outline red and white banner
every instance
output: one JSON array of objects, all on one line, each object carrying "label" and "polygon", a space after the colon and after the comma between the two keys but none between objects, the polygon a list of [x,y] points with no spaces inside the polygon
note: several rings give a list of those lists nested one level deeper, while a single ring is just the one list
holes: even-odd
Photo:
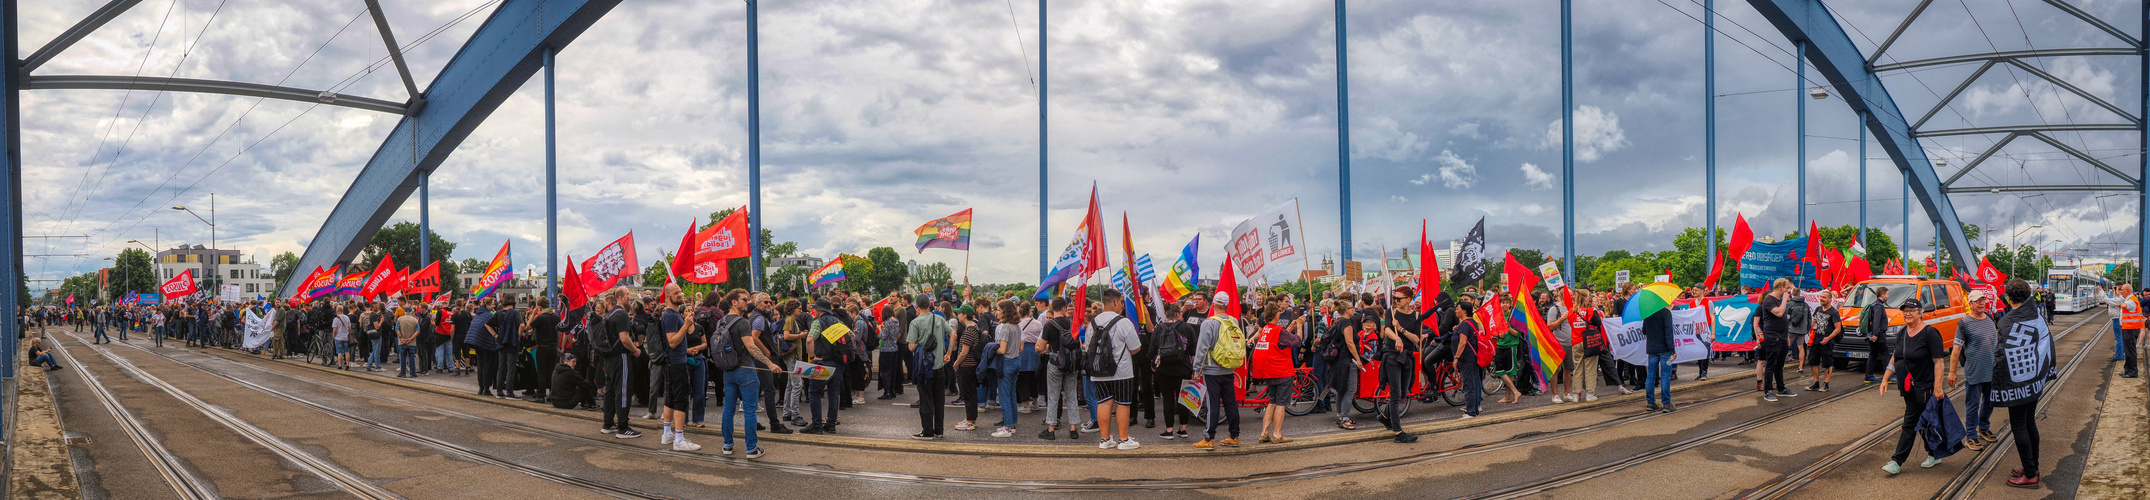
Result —
[{"label": "red and white banner", "polygon": [[394,290],[384,288],[396,267],[393,260],[392,254],[384,254],[373,270],[366,279],[359,294],[362,298],[372,298]]},{"label": "red and white banner", "polygon": [[435,261],[424,268],[403,278],[404,280],[402,293],[406,294],[423,293],[436,293],[441,292],[438,266],[439,262]]},{"label": "red and white banner", "polygon": [[621,278],[638,273],[640,269],[636,256],[631,232],[603,248],[597,254],[582,263],[580,277],[589,295],[593,296],[617,285]]},{"label": "red and white banner", "polygon": [[168,300],[184,297],[193,294],[197,291],[197,286],[191,273],[191,269],[184,270],[178,275],[162,284],[159,289],[162,295]]}]

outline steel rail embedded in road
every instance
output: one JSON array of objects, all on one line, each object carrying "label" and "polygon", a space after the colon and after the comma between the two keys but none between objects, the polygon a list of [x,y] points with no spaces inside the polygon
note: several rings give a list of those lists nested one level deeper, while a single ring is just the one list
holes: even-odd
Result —
[{"label": "steel rail embedded in road", "polygon": [[68,364],[78,368],[77,372],[83,376],[95,397],[113,416],[121,429],[144,454],[166,483],[172,487],[180,498],[192,500],[209,500],[221,497],[204,485],[209,483],[196,476],[175,456],[156,439],[150,436],[144,425],[128,410],[116,398],[87,367],[76,360],[54,336],[54,348]]},{"label": "steel rail embedded in road", "polygon": [[[2012,425],[1997,433],[1997,439],[1974,457],[1973,462],[1954,477],[1949,484],[1937,492],[1933,498],[1968,498],[1978,490],[1982,479],[1997,469],[2013,441]],[[2036,407],[2035,420],[2043,420],[2051,404],[2058,399],[2059,392],[2084,360],[2090,347],[2096,345],[2110,326],[2109,321],[2106,326],[2101,326],[2099,332],[2091,337],[2060,373],[2056,381],[2046,391],[2055,397],[2042,397]]]},{"label": "steel rail embedded in road", "polygon": [[[398,499],[402,498],[333,463],[298,449],[270,433],[243,420],[220,408],[215,407],[141,369],[125,358],[93,344],[85,344],[119,368],[145,383],[163,391],[214,420],[312,473],[334,484],[339,488],[359,498],[374,499]],[[78,334],[68,334],[80,343],[85,340]]]},{"label": "steel rail embedded in road", "polygon": [[[1898,418],[1816,462],[1793,473],[1783,476],[1743,497],[1747,500],[1782,498],[1856,458],[1900,428],[1904,419]],[[2088,350],[2102,334],[2107,326],[2101,326],[2090,341],[2073,356],[2066,370],[2059,375],[2063,379],[2069,376]],[[2055,337],[2055,341],[2066,337],[2076,329],[2092,323],[2090,318],[2070,326]],[[1951,397],[1962,391],[1951,391]]]},{"label": "steel rail embedded in road", "polygon": [[279,398],[349,422],[369,427],[476,462],[497,466],[564,485],[581,488],[618,498],[649,499],[668,499],[669,497],[615,484],[592,480],[529,466],[399,427],[383,424],[345,411],[332,408],[265,387],[253,382],[233,377],[132,344],[126,344],[136,349],[226,380],[273,397]]}]

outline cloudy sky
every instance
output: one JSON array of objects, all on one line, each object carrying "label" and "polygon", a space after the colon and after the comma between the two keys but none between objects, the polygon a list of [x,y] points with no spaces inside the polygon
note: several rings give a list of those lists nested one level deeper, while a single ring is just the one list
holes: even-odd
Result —
[{"label": "cloudy sky", "polygon": [[[1038,264],[1038,3],[983,0],[769,0],[760,11],[765,225],[817,257],[887,245],[908,250],[916,224],[975,206],[973,278],[985,282],[1032,281]],[[1240,220],[1294,197],[1301,200],[1313,255],[1340,253],[1334,11],[1331,2],[1259,0],[1075,0],[1050,6],[1051,215],[1053,251],[1065,242],[1093,182],[1111,219],[1127,212],[1138,249],[1164,261],[1199,232],[1206,266],[1218,265],[1225,236]],[[1558,4],[1554,1],[1352,0],[1348,6],[1355,255],[1411,245],[1424,218],[1436,239],[1456,238],[1485,216],[1491,246],[1560,250],[1561,164]],[[398,117],[354,109],[239,97],[146,92],[26,90],[23,121],[28,234],[89,234],[88,240],[33,240],[29,253],[93,255],[29,261],[38,279],[90,271],[132,239],[207,244],[209,228],[169,205],[204,206],[215,192],[220,245],[262,255],[301,250]],[[1719,1],[1716,97],[1704,95],[1700,1],[1576,1],[1577,252],[1668,250],[1675,232],[1704,224],[1704,102],[1717,100],[1719,224],[1743,212],[1762,234],[1782,234],[1797,226],[1796,103],[1803,99],[1788,42],[1744,2]],[[740,1],[625,1],[558,56],[560,248],[580,256],[633,229],[646,257],[672,247],[689,219],[745,203],[745,11]],[[361,2],[146,0],[35,73],[167,76],[269,83],[400,101],[407,99]],[[534,77],[455,152],[432,178],[432,227],[459,245],[456,257],[488,258],[505,239],[519,264],[544,262],[542,82]],[[2119,40],[2034,0],[1937,1],[1882,58],[1888,62],[2002,49],[2120,46]],[[2032,226],[2020,241],[2095,256],[2135,252],[2137,197],[2104,193],[1955,195],[1960,217],[2005,233]],[[1927,128],[2117,122],[2122,119],[2021,69],[1992,70],[1936,115]],[[1859,155],[1856,117],[1836,98],[1807,101],[1810,215],[1826,225],[1858,224]],[[421,89],[492,9],[486,0],[384,0],[398,41],[428,40],[407,54]],[[2119,181],[2042,143],[2021,139],[1965,178],[1962,185],[2113,184]],[[2030,63],[2126,110],[2140,110],[2140,65],[2131,56],[2033,59]],[[1891,74],[1885,81],[1907,115],[1920,116],[1977,66],[1952,65]],[[1877,146],[1868,152],[1869,224],[1896,236],[1904,233],[1901,178]],[[1836,2],[1855,42],[1868,52],[1917,4],[1915,0]],[[24,46],[38,47],[101,4],[101,0],[26,2],[20,20]],[[2135,133],[2067,132],[2054,138],[2122,170],[2140,171]],[[1924,142],[1947,178],[2000,137],[1966,136]],[[2078,0],[2076,5],[2124,27],[2140,12],[2130,1]],[[1933,227],[1914,202],[1910,235],[1923,255]],[[962,265],[962,253],[936,249],[916,259]],[[396,216],[416,221],[416,196]]]}]

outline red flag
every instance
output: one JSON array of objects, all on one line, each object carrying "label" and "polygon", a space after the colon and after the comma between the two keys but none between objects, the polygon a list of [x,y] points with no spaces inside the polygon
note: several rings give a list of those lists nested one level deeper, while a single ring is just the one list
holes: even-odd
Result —
[{"label": "red flag", "polygon": [[361,288],[359,295],[363,298],[372,298],[390,290],[384,289],[387,279],[396,268],[391,254],[383,254],[381,259],[376,265],[374,270],[369,274]]},{"label": "red flag", "polygon": [[192,269],[185,269],[178,275],[162,284],[159,288],[160,292],[168,301],[177,297],[182,297],[196,293],[197,287],[191,273]]},{"label": "red flag", "polygon": [[668,266],[668,274],[667,278],[668,284],[675,278],[683,280],[694,264],[696,254],[694,245],[696,222],[690,218],[690,224]]},{"label": "red flag", "polygon": [[2007,275],[2000,272],[1985,258],[1981,256],[1977,279],[1982,282],[1992,286],[1998,289],[2003,288],[2008,279]]},{"label": "red flag", "polygon": [[[1238,318],[1242,299],[1236,280],[1236,273],[1232,267],[1232,259],[1229,254],[1220,269],[1219,280],[1217,288],[1217,293],[1225,294],[1227,298],[1224,314],[1234,318]],[[1212,316],[1218,314],[1213,311]]]},{"label": "red flag", "polygon": [[411,274],[408,269],[393,268],[378,291],[384,297],[400,297],[406,294]]},{"label": "red flag", "polygon": [[1476,342],[1477,362],[1481,368],[1490,366],[1496,350],[1495,338],[1508,330],[1507,312],[1501,309],[1500,294],[1489,294],[1486,300],[1478,309],[1475,316],[1481,326]]},{"label": "red flag", "polygon": [[716,261],[721,264],[723,260],[748,257],[752,242],[749,238],[748,211],[743,207],[696,234],[694,263]]},{"label": "red flag", "polygon": [[[561,292],[564,296],[569,310],[582,308],[589,298],[579,274],[573,265],[569,265],[561,286]],[[567,258],[572,264],[573,260],[570,254]]]},{"label": "red flag", "polygon": [[1736,219],[1733,231],[1727,243],[1729,259],[1735,262],[1741,259],[1752,244],[1755,238],[1744,218],[1743,214],[1738,214]]},{"label": "red flag", "polygon": [[1716,290],[1715,286],[1721,277],[1724,270],[1724,264],[1726,261],[1726,254],[1720,253],[1717,260],[1712,263],[1711,270],[1703,282],[1702,287],[1706,290]]},{"label": "red flag", "polygon": [[404,277],[404,293],[438,293],[441,287],[438,260],[421,269]]},{"label": "red flag", "polygon": [[640,268],[636,257],[631,230],[627,235],[613,242],[600,250],[598,254],[583,262],[580,273],[587,292],[593,295],[607,290],[615,286],[624,277],[638,273]]},{"label": "red flag", "polygon": [[1824,262],[1821,256],[1821,237],[1819,232],[1818,225],[1814,222],[1810,220],[1810,227],[1807,233],[1806,252],[1806,257],[1804,260],[1815,265],[1818,268],[1822,266]]},{"label": "red flag", "polygon": [[895,297],[887,297],[873,304],[870,311],[876,322],[882,321],[882,312],[891,302],[895,300]]},{"label": "red flag", "polygon": [[1084,250],[1084,275],[1108,268],[1109,255],[1104,244],[1103,222],[1096,188],[1094,184],[1085,217],[1081,225],[1086,242]]},{"label": "red flag", "polygon": [[1420,311],[1423,316],[1422,325],[1431,328],[1438,328],[1439,316],[1430,313],[1434,307],[1434,303],[1440,296],[1442,292],[1440,283],[1442,276],[1426,232],[1426,221],[1422,218],[1422,230],[1420,246],[1420,272],[1418,278],[1418,287]]}]

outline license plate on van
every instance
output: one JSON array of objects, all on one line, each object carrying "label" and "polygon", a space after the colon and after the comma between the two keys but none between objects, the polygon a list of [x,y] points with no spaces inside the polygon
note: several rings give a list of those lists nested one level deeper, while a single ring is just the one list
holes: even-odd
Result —
[{"label": "license plate on van", "polygon": [[1850,351],[1845,353],[1847,359],[1866,359],[1870,353],[1864,351]]}]

